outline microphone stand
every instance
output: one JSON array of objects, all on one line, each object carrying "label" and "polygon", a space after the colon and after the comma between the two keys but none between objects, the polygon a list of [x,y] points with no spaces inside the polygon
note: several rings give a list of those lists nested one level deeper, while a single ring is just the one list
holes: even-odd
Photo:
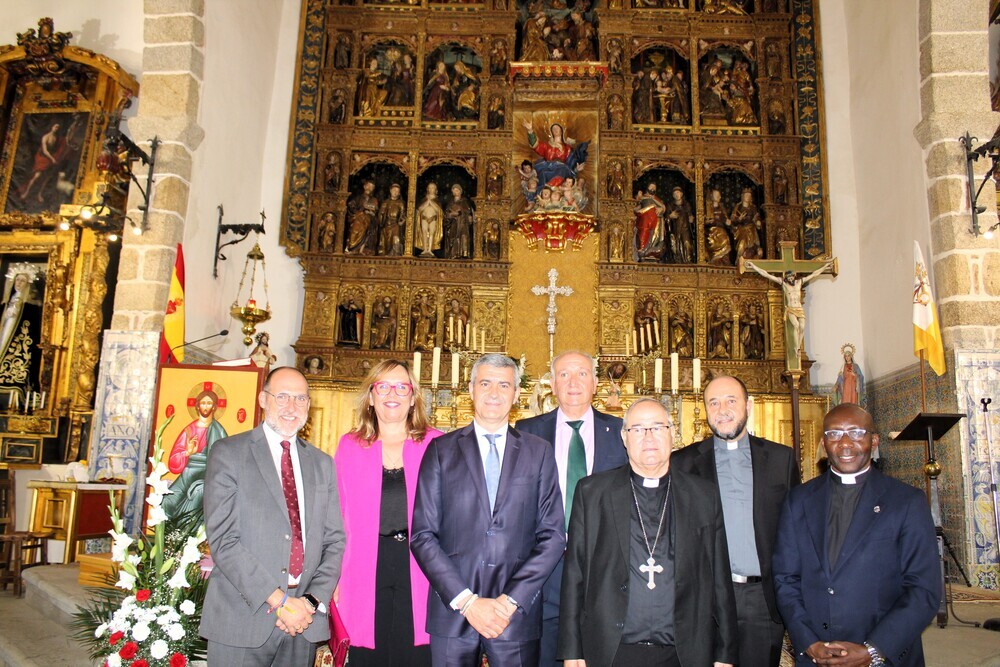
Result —
[{"label": "microphone stand", "polygon": [[227,336],[229,332],[228,328],[220,331],[220,332],[194,340],[195,341],[185,342],[172,348],[170,348],[169,353],[172,354],[175,350],[207,340],[217,337],[223,336]]}]

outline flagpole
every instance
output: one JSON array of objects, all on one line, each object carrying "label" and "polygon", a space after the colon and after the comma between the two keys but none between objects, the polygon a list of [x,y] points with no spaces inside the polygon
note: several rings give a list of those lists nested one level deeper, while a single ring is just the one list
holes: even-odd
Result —
[{"label": "flagpole", "polygon": [[921,385],[921,406],[922,404],[921,412],[927,412],[926,403],[926,385],[924,363],[924,352],[922,348],[919,352],[919,366]]}]

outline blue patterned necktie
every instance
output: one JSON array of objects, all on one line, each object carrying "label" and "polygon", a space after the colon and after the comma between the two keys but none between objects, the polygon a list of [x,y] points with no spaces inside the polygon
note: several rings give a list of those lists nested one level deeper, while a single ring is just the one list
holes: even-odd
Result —
[{"label": "blue patterned necktie", "polygon": [[500,462],[498,450],[496,444],[497,434],[486,434],[485,436],[489,443],[490,447],[486,460],[485,465],[486,482],[491,512],[494,510],[496,497],[498,489],[500,476]]}]

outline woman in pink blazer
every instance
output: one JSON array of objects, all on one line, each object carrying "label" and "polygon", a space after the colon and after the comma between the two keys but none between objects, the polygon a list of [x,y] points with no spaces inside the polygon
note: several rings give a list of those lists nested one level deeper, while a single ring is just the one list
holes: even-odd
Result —
[{"label": "woman in pink blazer", "polygon": [[409,531],[420,463],[429,442],[442,433],[429,427],[418,383],[405,362],[388,359],[376,365],[365,378],[356,401],[355,428],[341,438],[335,457],[342,513],[347,538],[341,578],[334,598],[351,640],[350,663],[354,667],[430,666],[429,636],[424,632],[429,584],[409,552]]}]

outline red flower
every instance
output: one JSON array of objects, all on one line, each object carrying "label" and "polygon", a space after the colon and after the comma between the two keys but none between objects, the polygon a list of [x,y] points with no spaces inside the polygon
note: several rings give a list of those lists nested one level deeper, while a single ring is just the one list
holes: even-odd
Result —
[{"label": "red flower", "polygon": [[178,653],[174,653],[170,659],[170,667],[185,667],[187,664],[187,658],[182,654]]},{"label": "red flower", "polygon": [[109,641],[112,646],[118,643],[123,637],[124,633],[120,631],[110,634]]},{"label": "red flower", "polygon": [[119,652],[119,656],[123,659],[130,659],[134,657],[138,651],[138,646],[136,642],[130,641],[125,643]]},{"label": "red flower", "polygon": [[149,667],[147,660],[143,659],[139,659],[131,662],[131,667]]},{"label": "red flower", "polygon": [[151,594],[149,589],[140,589],[136,591],[136,601],[141,602],[147,601],[150,597]]}]

